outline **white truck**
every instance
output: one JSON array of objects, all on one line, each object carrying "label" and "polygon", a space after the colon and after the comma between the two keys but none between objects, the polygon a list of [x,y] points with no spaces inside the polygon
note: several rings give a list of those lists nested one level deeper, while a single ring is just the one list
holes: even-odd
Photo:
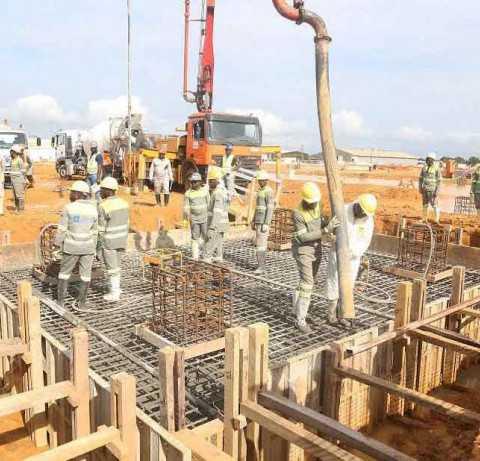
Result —
[{"label": "white truck", "polygon": [[74,176],[80,176],[85,177],[86,173],[87,156],[84,144],[87,140],[87,131],[81,130],[62,130],[55,133],[51,140],[51,145],[55,150],[56,166],[56,170],[61,179],[70,179]]},{"label": "white truck", "polygon": [[[11,184],[10,171],[10,166],[11,162],[10,149],[13,145],[18,144],[25,146],[25,151],[29,156],[29,138],[25,130],[17,129],[13,129],[9,126],[7,121],[4,122],[0,127],[0,156],[4,157],[5,173],[5,185]],[[41,146],[41,139],[36,137],[36,145]]]}]

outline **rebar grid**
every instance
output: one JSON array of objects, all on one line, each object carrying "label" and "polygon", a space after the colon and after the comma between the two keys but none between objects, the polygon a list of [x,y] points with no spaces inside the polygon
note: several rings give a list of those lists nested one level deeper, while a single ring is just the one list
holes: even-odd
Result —
[{"label": "rebar grid", "polygon": [[274,212],[273,218],[271,223],[269,236],[267,241],[280,245],[285,244],[290,242],[293,236],[293,230],[294,232],[292,217],[292,210],[284,208],[276,208]]},{"label": "rebar grid", "polygon": [[223,336],[225,328],[232,327],[232,309],[233,293],[232,274],[230,270],[201,262],[187,262],[182,265],[172,259],[170,264],[151,266],[153,303],[151,325],[154,331],[161,335],[173,335],[177,345],[185,345],[202,340],[207,340]]},{"label": "rebar grid", "polygon": [[46,275],[57,276],[60,270],[60,260],[54,256],[56,251],[57,253],[60,249],[55,243],[58,229],[58,225],[52,224],[45,227],[40,234],[39,239],[39,248],[38,248],[40,263],[40,268]]},{"label": "rebar grid", "polygon": [[470,196],[459,196],[461,197],[456,197],[455,200],[454,213],[456,214],[471,215],[475,215],[476,213],[475,205]]},{"label": "rebar grid", "polygon": [[396,267],[430,275],[434,275],[447,269],[447,251],[450,238],[450,229],[440,226],[432,226],[421,224],[411,224],[400,231],[400,239]]}]

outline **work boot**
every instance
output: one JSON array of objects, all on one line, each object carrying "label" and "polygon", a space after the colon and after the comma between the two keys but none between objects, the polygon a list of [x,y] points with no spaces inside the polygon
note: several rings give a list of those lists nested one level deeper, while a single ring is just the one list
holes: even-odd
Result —
[{"label": "work boot", "polygon": [[197,260],[199,259],[199,242],[194,240],[192,240],[191,243],[191,247],[192,259]]},{"label": "work boot", "polygon": [[110,293],[106,294],[103,298],[105,301],[110,302],[115,302],[119,301],[122,291],[120,288],[120,274],[112,276],[109,278],[110,286]]},{"label": "work boot", "polygon": [[328,314],[327,323],[332,324],[330,325],[335,325],[339,323],[339,321],[337,317],[337,308],[338,300],[328,300]]},{"label": "work boot", "polygon": [[308,324],[306,322],[306,318],[308,310],[310,303],[310,298],[299,297],[297,305],[297,317],[296,326],[302,333],[307,334],[311,333],[312,331]]},{"label": "work boot", "polygon": [[84,281],[80,282],[78,300],[78,308],[80,309],[84,309],[86,305],[87,295],[90,283],[91,282],[82,282]]},{"label": "work boot", "polygon": [[435,222],[436,224],[440,224],[440,208],[438,207],[434,207]]},{"label": "work boot", "polygon": [[159,206],[161,206],[161,195],[159,194],[155,194],[156,200],[156,204]]},{"label": "work boot", "polygon": [[18,204],[18,208],[20,213],[23,213],[24,212],[25,204],[25,200],[23,199],[19,199]]},{"label": "work boot", "polygon": [[299,292],[298,290],[294,290],[292,298],[292,303],[291,310],[293,314],[293,315],[297,315],[298,304],[299,296]]},{"label": "work boot", "polygon": [[165,207],[167,207],[169,203],[169,194],[164,194],[164,197]]},{"label": "work boot", "polygon": [[67,293],[68,284],[68,280],[60,279],[58,279],[57,292],[57,304],[61,305],[60,306],[60,307],[64,307],[64,303],[65,297]]},{"label": "work boot", "polygon": [[263,274],[265,273],[266,257],[266,251],[257,251],[257,255],[258,265],[257,269],[253,273],[257,275]]},{"label": "work boot", "polygon": [[15,214],[20,214],[19,205],[19,201],[16,197],[14,200],[15,206]]}]

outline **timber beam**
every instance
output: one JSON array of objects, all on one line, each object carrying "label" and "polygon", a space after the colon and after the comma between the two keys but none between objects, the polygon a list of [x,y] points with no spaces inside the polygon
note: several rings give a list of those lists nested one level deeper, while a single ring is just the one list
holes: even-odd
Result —
[{"label": "timber beam", "polygon": [[477,318],[480,318],[480,311],[470,308],[465,308],[467,309],[463,309],[458,313],[460,314]]},{"label": "timber beam", "polygon": [[441,336],[445,338],[453,340],[463,344],[478,348],[480,349],[480,341],[470,338],[460,333],[454,331],[448,330],[442,328],[436,327],[429,325],[421,327],[421,330]]},{"label": "timber beam", "polygon": [[456,340],[450,339],[438,334],[433,333],[421,330],[415,330],[408,332],[409,336],[415,337],[415,338],[443,348],[450,349],[463,355],[470,356],[476,356],[480,355],[480,348],[464,344]]},{"label": "timber beam", "polygon": [[0,357],[5,357],[18,355],[27,353],[29,349],[28,345],[24,343],[21,338],[17,337],[16,338],[0,340]]}]

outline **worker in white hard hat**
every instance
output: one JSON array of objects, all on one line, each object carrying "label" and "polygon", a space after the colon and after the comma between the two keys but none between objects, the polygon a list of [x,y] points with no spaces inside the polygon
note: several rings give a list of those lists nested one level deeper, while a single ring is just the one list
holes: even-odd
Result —
[{"label": "worker in white hard hat", "polygon": [[251,224],[252,229],[256,231],[257,269],[253,272],[258,275],[263,274],[266,266],[267,244],[271,222],[272,220],[275,207],[275,195],[273,189],[268,184],[269,175],[266,171],[262,170],[257,173],[256,178],[260,187],[257,193],[256,204],[253,220]]},{"label": "worker in white hard hat", "polygon": [[224,185],[227,191],[229,204],[230,203],[235,193],[235,173],[240,167],[240,163],[238,157],[233,154],[234,148],[233,143],[227,142],[225,145],[225,152],[223,156],[222,155],[221,165],[223,173],[223,177]]},{"label": "worker in white hard hat", "polygon": [[292,312],[296,315],[296,327],[306,334],[311,333],[311,327],[305,322],[309,308],[315,279],[321,262],[322,250],[321,237],[327,234],[331,234],[340,224],[338,218],[334,215],[327,224],[323,214],[323,205],[321,201],[321,191],[314,182],[306,182],[301,189],[302,200],[292,213],[294,232],[292,242],[292,253],[299,270],[300,280],[298,286],[293,294]]},{"label": "worker in white hard hat", "polygon": [[[374,227],[374,217],[377,207],[377,201],[374,195],[370,194],[361,194],[355,202],[345,205],[345,216],[347,227],[349,246],[349,254],[352,283],[355,283],[358,273],[362,256],[369,247],[373,235]],[[335,245],[332,245],[329,252],[326,272],[325,293],[328,304],[328,323],[333,324],[339,323],[343,326],[351,326],[351,322],[344,318],[343,309],[338,305],[339,293],[339,283],[338,278],[337,255]]]},{"label": "worker in white hard hat", "polygon": [[169,201],[169,197],[171,185],[173,184],[173,175],[170,160],[166,156],[164,150],[158,150],[158,158],[154,159],[149,170],[149,177],[150,181],[154,186],[156,201],[157,205],[161,207],[161,195],[163,192],[164,198],[164,205],[168,207]]},{"label": "worker in white hard hat", "polygon": [[435,218],[435,223],[439,224],[440,216],[440,210],[438,196],[442,180],[441,170],[437,164],[436,166],[436,154],[432,152],[426,155],[426,165],[422,168],[419,179],[419,190],[422,195],[422,202],[423,206],[422,215],[422,221],[428,222],[429,207],[433,207]]},{"label": "worker in white hard hat", "polygon": [[102,176],[103,158],[102,154],[98,152],[98,145],[96,141],[92,141],[90,144],[90,154],[87,161],[87,169],[86,182],[89,186],[91,192],[95,192],[96,200],[98,204],[100,201],[100,190],[99,186],[101,181]]},{"label": "worker in white hard hat", "polygon": [[81,310],[85,307],[88,290],[91,279],[92,267],[96,249],[98,233],[98,216],[97,207],[90,201],[90,188],[85,181],[75,181],[70,188],[70,203],[64,206],[61,213],[61,218],[55,243],[59,247],[62,253],[60,271],[58,277],[58,303],[63,307],[70,277],[75,266],[79,263],[80,283],[78,301],[78,306]]},{"label": "worker in white hard hat", "polygon": [[472,174],[472,181],[470,195],[471,193],[471,198],[474,203],[477,214],[480,219],[480,163],[476,165],[476,166]]},{"label": "worker in white hard hat", "polygon": [[21,146],[17,144],[11,146],[10,151],[11,160],[10,169],[10,176],[12,184],[15,206],[15,214],[19,214],[23,213],[25,206],[26,173],[26,169],[25,164],[21,157]]},{"label": "worker in white hard hat", "polygon": [[98,236],[97,252],[98,258],[102,257],[106,267],[106,271],[109,279],[110,292],[103,297],[107,302],[115,302],[119,300],[121,295],[120,283],[121,279],[121,260],[126,247],[130,224],[129,211],[129,206],[127,202],[116,195],[118,188],[118,183],[116,179],[112,177],[105,177],[100,184],[100,192],[102,200],[98,208],[99,213]]},{"label": "worker in white hard hat", "polygon": [[198,172],[194,172],[190,179],[191,186],[186,192],[184,196],[183,209],[183,217],[182,226],[186,229],[190,220],[191,240],[191,251],[193,259],[198,260],[199,256],[201,242],[205,242],[207,238],[208,206],[209,206],[210,196],[208,189],[202,186],[202,177]]},{"label": "worker in white hard hat", "polygon": [[207,234],[207,240],[204,246],[203,257],[205,262],[223,262],[223,242],[225,234],[228,230],[229,225],[228,212],[228,199],[227,192],[222,188],[218,186],[223,177],[222,171],[218,168],[211,168],[208,175],[210,194],[208,209]]}]

